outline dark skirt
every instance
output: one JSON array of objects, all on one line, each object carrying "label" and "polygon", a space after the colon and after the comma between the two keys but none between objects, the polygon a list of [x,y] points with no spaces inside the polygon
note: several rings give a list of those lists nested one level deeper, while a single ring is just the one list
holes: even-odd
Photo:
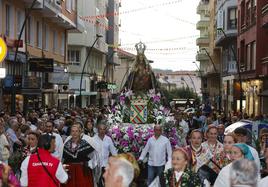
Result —
[{"label": "dark skirt", "polygon": [[68,163],[69,167],[68,166],[69,172],[68,170],[69,177],[68,182],[65,184],[60,185],[63,187],[94,187],[94,185],[92,171],[91,169],[87,167],[85,168],[83,164],[79,163]]}]

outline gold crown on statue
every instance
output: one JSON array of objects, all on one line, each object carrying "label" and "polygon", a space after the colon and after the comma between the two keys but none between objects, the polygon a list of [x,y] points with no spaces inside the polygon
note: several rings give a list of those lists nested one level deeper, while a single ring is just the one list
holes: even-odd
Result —
[{"label": "gold crown on statue", "polygon": [[146,45],[144,43],[140,42],[136,44],[135,47],[136,49],[138,54],[144,54],[144,52],[146,49]]}]

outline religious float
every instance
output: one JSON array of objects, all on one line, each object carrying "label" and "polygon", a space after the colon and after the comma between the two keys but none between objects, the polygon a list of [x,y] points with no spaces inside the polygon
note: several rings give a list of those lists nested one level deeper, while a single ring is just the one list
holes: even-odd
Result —
[{"label": "religious float", "polygon": [[141,42],[135,45],[137,52],[136,59],[129,76],[120,94],[116,103],[112,108],[108,118],[111,128],[109,129],[109,133],[120,153],[121,152],[133,152],[137,158],[139,156],[147,141],[153,134],[153,128],[154,124],[162,124],[164,135],[168,137],[173,147],[177,145],[180,136],[176,128],[174,117],[171,115],[169,106],[165,97],[162,93],[151,67],[144,53],[146,48],[146,46]]}]

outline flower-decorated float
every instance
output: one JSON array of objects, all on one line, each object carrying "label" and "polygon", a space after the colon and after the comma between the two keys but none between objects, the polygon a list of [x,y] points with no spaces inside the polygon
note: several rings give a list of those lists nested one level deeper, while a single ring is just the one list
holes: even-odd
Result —
[{"label": "flower-decorated float", "polygon": [[179,135],[175,125],[174,117],[170,113],[170,109],[164,96],[161,92],[160,88],[157,83],[155,76],[149,63],[144,54],[146,47],[142,42],[136,44],[137,54],[136,59],[129,76],[120,95],[119,94],[118,100],[112,108],[111,112],[108,117],[108,120],[111,125],[109,133],[120,153],[121,152],[133,152],[137,158],[145,145],[147,141],[153,134],[153,128],[154,124],[161,124],[163,128],[163,132],[170,140],[173,147],[177,145],[179,139]]}]

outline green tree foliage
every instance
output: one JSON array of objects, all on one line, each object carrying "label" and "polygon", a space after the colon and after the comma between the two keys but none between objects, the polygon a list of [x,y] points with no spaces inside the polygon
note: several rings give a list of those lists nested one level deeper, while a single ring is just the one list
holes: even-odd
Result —
[{"label": "green tree foliage", "polygon": [[188,88],[179,88],[169,91],[165,89],[163,89],[163,92],[165,96],[166,96],[169,101],[169,102],[173,100],[174,99],[199,99],[195,92],[192,92],[194,91]]}]

